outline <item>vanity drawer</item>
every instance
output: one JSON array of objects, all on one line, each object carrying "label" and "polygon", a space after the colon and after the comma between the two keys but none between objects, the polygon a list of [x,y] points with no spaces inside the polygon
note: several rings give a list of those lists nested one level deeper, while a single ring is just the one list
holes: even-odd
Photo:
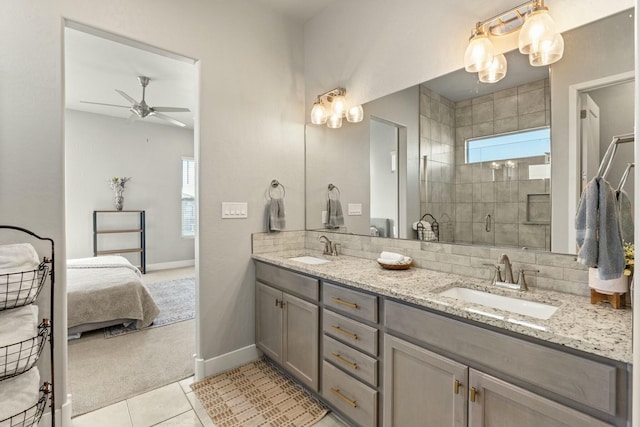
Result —
[{"label": "vanity drawer", "polygon": [[338,366],[352,375],[359,378],[373,386],[377,386],[377,360],[366,355],[330,337],[325,335],[323,342],[323,354],[325,359]]},{"label": "vanity drawer", "polygon": [[367,386],[331,365],[326,360],[323,364],[323,388],[322,393],[323,397],[358,424],[362,426],[377,426],[377,391]]},{"label": "vanity drawer", "polygon": [[350,314],[361,319],[374,323],[378,323],[377,296],[368,294],[323,282],[323,301],[324,305],[330,307],[334,310]]},{"label": "vanity drawer", "polygon": [[256,280],[272,285],[289,292],[315,301],[319,301],[319,280],[261,262],[256,262]]},{"label": "vanity drawer", "polygon": [[384,322],[388,331],[395,331],[423,342],[431,348],[435,348],[443,352],[503,374],[542,389],[611,415],[616,415],[616,404],[618,389],[616,367],[580,356],[455,320],[424,310],[393,301],[385,301],[385,317]]},{"label": "vanity drawer", "polygon": [[372,355],[377,355],[378,345],[378,330],[325,309],[323,312],[323,329],[324,333]]}]

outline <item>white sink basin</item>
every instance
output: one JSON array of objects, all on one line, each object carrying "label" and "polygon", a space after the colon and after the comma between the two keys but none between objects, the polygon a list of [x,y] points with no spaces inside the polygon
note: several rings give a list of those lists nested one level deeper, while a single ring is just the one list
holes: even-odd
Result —
[{"label": "white sink basin", "polygon": [[467,302],[532,317],[544,320],[549,319],[556,311],[558,307],[543,303],[534,302],[522,299],[503,296],[477,290],[460,287],[455,287],[439,293],[439,295],[453,298]]},{"label": "white sink basin", "polygon": [[307,264],[313,265],[317,265],[327,263],[331,261],[326,259],[310,256],[302,256],[298,257],[288,258],[291,260]]}]

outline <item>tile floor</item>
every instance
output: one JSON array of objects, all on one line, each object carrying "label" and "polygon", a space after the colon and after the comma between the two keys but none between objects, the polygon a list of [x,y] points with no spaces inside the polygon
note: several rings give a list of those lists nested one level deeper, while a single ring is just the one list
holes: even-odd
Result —
[{"label": "tile floor", "polygon": [[[72,427],[215,427],[212,421],[190,387],[193,377],[173,383],[89,413],[76,417],[72,419]],[[344,427],[348,425],[331,412],[313,427]]]}]

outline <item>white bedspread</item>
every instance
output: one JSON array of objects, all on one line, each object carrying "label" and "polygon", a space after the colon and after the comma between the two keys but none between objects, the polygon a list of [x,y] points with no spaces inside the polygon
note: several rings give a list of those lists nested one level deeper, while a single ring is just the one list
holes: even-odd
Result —
[{"label": "white bedspread", "polygon": [[151,295],[142,282],[140,272],[126,258],[119,256],[106,256],[100,257],[67,260],[68,325],[69,328],[89,323],[105,322],[118,319],[131,319],[136,321],[136,325],[139,329],[150,325],[158,314],[159,310]]},{"label": "white bedspread", "polygon": [[33,304],[13,309],[0,311],[0,377],[5,375],[12,374],[33,362],[37,355],[37,352],[33,351],[32,347],[38,344],[36,340],[23,345],[21,342],[34,339],[38,334],[38,307]]},{"label": "white bedspread", "polygon": [[[0,421],[20,413],[30,408],[36,404],[39,399],[40,377],[38,368],[34,367],[25,373],[5,380],[0,382],[0,402],[3,402],[0,406]],[[0,423],[0,427],[8,427],[12,424],[9,421]],[[14,426],[22,425],[13,423]]]}]

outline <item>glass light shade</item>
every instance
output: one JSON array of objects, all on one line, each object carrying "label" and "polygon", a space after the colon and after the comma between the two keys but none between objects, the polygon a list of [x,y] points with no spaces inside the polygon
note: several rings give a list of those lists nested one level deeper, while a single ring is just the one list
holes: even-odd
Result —
[{"label": "glass light shade", "polygon": [[529,63],[533,66],[546,66],[556,62],[562,58],[564,49],[564,44],[563,37],[557,33],[552,43],[545,43],[540,51],[536,53],[529,53]]},{"label": "glass light shade", "polygon": [[357,106],[352,106],[347,112],[347,113],[346,117],[348,122],[352,122],[354,123],[361,122],[363,119],[363,107],[360,105],[355,105]]},{"label": "glass light shade", "polygon": [[316,101],[313,106],[311,113],[311,122],[314,124],[324,124],[327,122],[328,114],[326,109],[320,101]]},{"label": "glass light shade", "polygon": [[486,69],[482,70],[478,73],[479,80],[484,83],[495,83],[499,81],[505,77],[507,72],[507,63],[506,58],[503,54],[499,54],[494,57],[492,62],[490,66]]},{"label": "glass light shade", "polygon": [[524,54],[538,53],[546,45],[553,43],[555,35],[558,33],[556,26],[553,20],[546,9],[539,9],[526,16],[525,21],[520,31],[518,44],[520,52]]},{"label": "glass light shade", "polygon": [[333,97],[331,109],[332,115],[338,115],[341,117],[345,117],[347,110],[347,103],[346,99],[344,95],[337,95]]},{"label": "glass light shade", "polygon": [[465,70],[469,72],[478,72],[487,68],[488,68],[492,61],[494,56],[494,48],[488,37],[485,33],[479,33],[472,37],[465,52],[464,59]]},{"label": "glass light shade", "polygon": [[340,128],[342,125],[342,115],[333,114],[328,118],[327,123],[328,127],[333,129]]}]

